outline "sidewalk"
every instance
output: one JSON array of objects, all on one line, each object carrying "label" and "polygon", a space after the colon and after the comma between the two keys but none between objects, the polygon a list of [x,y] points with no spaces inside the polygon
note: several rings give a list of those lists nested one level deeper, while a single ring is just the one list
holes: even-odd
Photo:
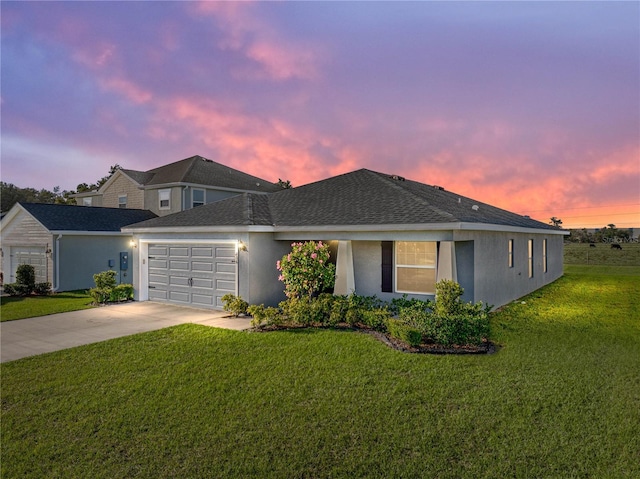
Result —
[{"label": "sidewalk", "polygon": [[250,318],[233,318],[226,312],[214,310],[207,310],[176,306],[162,303],[146,301],[111,305],[84,310],[5,322],[0,323],[0,362],[10,361],[26,357],[106,340],[186,323],[191,323],[236,330],[242,330],[250,327]]}]

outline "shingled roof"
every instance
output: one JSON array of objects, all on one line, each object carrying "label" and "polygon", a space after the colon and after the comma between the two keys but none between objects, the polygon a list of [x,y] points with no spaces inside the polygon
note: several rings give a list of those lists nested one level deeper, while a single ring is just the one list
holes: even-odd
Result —
[{"label": "shingled roof", "polygon": [[122,171],[141,185],[151,187],[179,183],[196,184],[238,190],[269,193],[281,190],[280,186],[263,179],[250,175],[197,155],[143,172],[135,170],[122,169]]},{"label": "shingled roof", "polygon": [[24,203],[18,204],[29,213],[46,228],[50,231],[82,231],[105,232],[119,232],[122,227],[154,218],[155,214],[148,210],[117,208],[96,208],[72,205]]},{"label": "shingled roof", "polygon": [[254,225],[269,225],[277,227],[375,226],[394,225],[469,223],[541,229],[556,229],[549,225],[448,191],[442,188],[413,181],[397,176],[362,169],[292,189],[282,190],[265,196],[248,193],[178,213],[153,219],[131,226],[135,228]]}]

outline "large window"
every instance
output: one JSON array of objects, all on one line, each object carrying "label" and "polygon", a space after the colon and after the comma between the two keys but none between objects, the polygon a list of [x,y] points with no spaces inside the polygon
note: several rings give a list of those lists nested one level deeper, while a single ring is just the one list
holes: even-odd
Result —
[{"label": "large window", "polygon": [[508,243],[508,267],[513,269],[514,265],[514,240],[509,238]]},{"label": "large window", "polygon": [[534,276],[534,268],[533,247],[533,239],[529,239],[528,242],[528,277],[531,278]]},{"label": "large window", "polygon": [[400,241],[396,243],[395,259],[396,283],[395,291],[403,293],[433,294],[435,292],[437,247],[436,242],[410,242]]},{"label": "large window", "polygon": [[84,197],[82,200],[83,207],[84,206],[92,206],[92,197]]},{"label": "large window", "polygon": [[118,196],[118,207],[121,208],[127,208],[127,195],[125,194]]},{"label": "large window", "polygon": [[201,206],[205,204],[205,190],[201,189],[192,189],[192,208],[199,206]]},{"label": "large window", "polygon": [[166,210],[171,208],[170,202],[171,190],[169,189],[161,189],[163,190],[158,190],[159,200],[159,209],[162,210]]}]

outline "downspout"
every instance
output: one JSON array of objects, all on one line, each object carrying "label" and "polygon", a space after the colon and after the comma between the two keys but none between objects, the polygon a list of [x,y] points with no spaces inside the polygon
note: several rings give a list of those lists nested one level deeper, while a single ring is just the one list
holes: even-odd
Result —
[{"label": "downspout", "polygon": [[59,277],[60,265],[59,261],[60,255],[60,240],[63,235],[59,234],[56,239],[55,258],[55,265],[54,263],[55,271],[55,283],[53,291],[57,291],[59,288]]}]

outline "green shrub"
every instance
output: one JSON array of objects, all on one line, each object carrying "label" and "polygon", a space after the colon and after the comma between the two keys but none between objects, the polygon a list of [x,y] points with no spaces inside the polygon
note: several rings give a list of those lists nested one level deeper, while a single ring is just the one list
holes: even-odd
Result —
[{"label": "green shrub", "polygon": [[89,291],[89,295],[92,297],[94,304],[103,304],[109,301],[111,294],[111,289],[95,288],[91,288]]},{"label": "green shrub", "polygon": [[402,298],[396,298],[392,299],[389,309],[393,315],[399,315],[401,311],[406,308],[417,306],[422,309],[429,310],[433,310],[434,302],[430,300],[421,300],[414,298],[409,299],[407,294],[403,294]]},{"label": "green shrub", "polygon": [[42,282],[38,283],[35,283],[34,288],[34,293],[37,295],[47,295],[51,294],[51,289],[52,287],[50,282]]},{"label": "green shrub", "polygon": [[284,318],[280,310],[274,307],[266,307],[262,304],[260,305],[248,305],[247,312],[252,316],[251,325],[255,327],[259,326],[263,324],[268,325],[279,326],[284,323]]},{"label": "green shrub", "polygon": [[463,288],[455,281],[443,279],[437,282],[436,285],[436,299],[434,309],[436,315],[442,317],[455,316],[460,311],[461,299],[464,292]]},{"label": "green shrub", "polygon": [[3,289],[5,293],[11,296],[17,296],[19,295],[17,291],[17,284],[15,283],[8,283],[4,284]]},{"label": "green shrub", "polygon": [[383,332],[386,331],[386,326],[387,320],[391,318],[392,314],[387,308],[378,308],[374,309],[361,309],[360,314],[360,321],[362,325],[366,327],[374,330]]},{"label": "green shrub", "polygon": [[103,289],[113,289],[116,285],[116,280],[115,278],[117,273],[113,270],[108,270],[93,275],[94,283],[95,281],[96,288]]},{"label": "green shrub", "polygon": [[223,309],[232,313],[236,318],[241,314],[246,315],[249,304],[239,296],[234,295],[229,293],[222,296],[221,300],[223,303]]},{"label": "green shrub", "polygon": [[17,267],[16,274],[16,284],[22,286],[23,290],[22,294],[27,295],[34,291],[35,285],[35,270],[33,266],[28,264],[21,264]]},{"label": "green shrub", "polygon": [[421,344],[422,340],[422,334],[419,330],[408,325],[400,320],[392,318],[388,318],[386,321],[386,327],[389,335],[412,346],[417,346]]},{"label": "green shrub", "polygon": [[119,284],[112,288],[109,294],[109,301],[114,302],[120,302],[129,300],[133,298],[133,284]]}]

